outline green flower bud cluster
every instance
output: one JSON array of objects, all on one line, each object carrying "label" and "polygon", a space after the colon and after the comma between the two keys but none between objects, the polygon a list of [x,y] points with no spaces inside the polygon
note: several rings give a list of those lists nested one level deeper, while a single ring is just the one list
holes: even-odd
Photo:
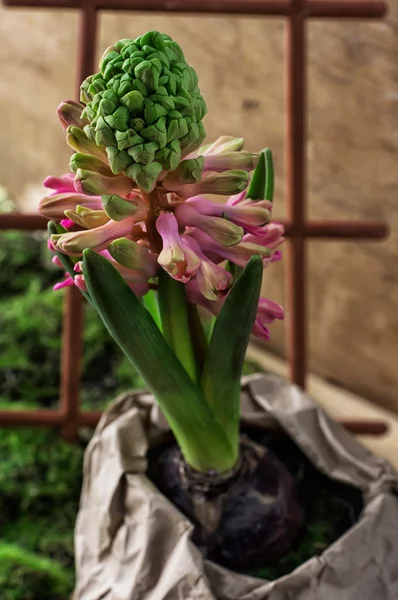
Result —
[{"label": "green flower bud cluster", "polygon": [[87,78],[81,86],[81,101],[87,104],[81,116],[89,121],[84,130],[89,139],[99,146],[105,146],[110,166],[114,174],[123,173],[132,179],[145,191],[152,191],[160,172],[175,170],[183,157],[199,147],[205,136],[202,120],[206,113],[206,104],[200,94],[196,72],[186,63],[181,47],[167,35],[152,30],[134,40],[123,39],[105,51],[100,64],[100,72]]}]

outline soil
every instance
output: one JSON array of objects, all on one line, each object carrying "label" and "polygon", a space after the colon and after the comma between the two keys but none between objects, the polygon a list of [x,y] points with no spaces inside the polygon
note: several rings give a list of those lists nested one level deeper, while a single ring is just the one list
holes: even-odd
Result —
[{"label": "soil", "polygon": [[[289,473],[294,484],[294,489],[290,492],[297,496],[304,512],[304,516],[300,530],[294,532],[294,540],[289,542],[290,550],[274,560],[269,553],[265,552],[262,565],[251,563],[251,568],[237,568],[233,570],[269,580],[274,580],[289,573],[312,557],[321,554],[326,548],[340,537],[357,521],[363,506],[361,494],[359,490],[332,480],[316,470],[298,447],[281,431],[267,432],[263,430],[246,428],[241,432],[252,441],[265,447],[281,462]],[[166,446],[153,450],[149,457],[150,466],[148,474],[158,488],[192,520],[191,508],[186,504],[181,503],[181,497],[173,485],[164,485],[164,479],[159,478],[159,472],[164,473],[164,457],[170,454],[170,443]],[[194,529],[193,541],[199,538]],[[156,467],[163,462],[161,471]],[[224,560],[217,560],[217,562],[226,564]],[[203,548],[198,545],[204,555]],[[210,554],[209,558],[216,558]]]}]

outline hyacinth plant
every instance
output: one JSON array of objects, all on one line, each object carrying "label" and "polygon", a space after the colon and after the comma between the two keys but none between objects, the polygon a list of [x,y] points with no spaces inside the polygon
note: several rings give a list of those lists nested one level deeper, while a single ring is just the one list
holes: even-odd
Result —
[{"label": "hyacinth plant", "polygon": [[[40,202],[40,213],[49,219],[49,247],[54,254],[53,261],[67,272],[64,280],[55,288],[76,285],[98,312],[109,331],[154,394],[171,427],[186,462],[197,472],[226,472],[235,466],[239,453],[240,375],[250,334],[269,339],[268,324],[283,317],[283,307],[260,296],[263,268],[282,257],[277,247],[283,242],[283,227],[271,220],[274,181],[271,151],[267,149],[257,154],[243,151],[243,139],[224,136],[204,146],[205,132],[202,121],[206,111],[195,71],[187,64],[180,46],[168,36],[152,31],[134,40],[123,39],[106,50],[100,62],[100,71],[82,82],[80,102],[62,102],[57,111],[69,145],[75,152],[70,159],[70,172],[59,178],[48,177],[44,184],[52,192]],[[218,204],[202,195],[217,194],[224,198]]]}]

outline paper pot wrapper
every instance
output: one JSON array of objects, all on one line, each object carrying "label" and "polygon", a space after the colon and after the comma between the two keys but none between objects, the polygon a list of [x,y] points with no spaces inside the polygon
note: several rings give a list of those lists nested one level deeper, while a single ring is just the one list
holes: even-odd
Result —
[{"label": "paper pot wrapper", "polygon": [[398,476],[387,462],[371,454],[339,425],[327,417],[307,394],[279,377],[271,375],[253,375],[242,381],[242,418],[247,422],[266,427],[275,422],[291,437],[317,469],[333,479],[359,488],[363,494],[364,509],[358,522],[342,537],[319,556],[312,558],[288,575],[271,582],[237,574],[204,559],[190,540],[191,524],[156,488],[146,476],[148,448],[158,442],[169,428],[150,394],[128,393],[117,398],[102,418],[86,452],[84,467],[84,482],[75,535],[77,576],[74,600],[337,600],[398,600]]}]

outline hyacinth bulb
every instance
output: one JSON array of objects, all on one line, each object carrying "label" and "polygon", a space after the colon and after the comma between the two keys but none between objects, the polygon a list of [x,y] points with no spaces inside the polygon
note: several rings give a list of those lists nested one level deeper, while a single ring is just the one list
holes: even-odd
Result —
[{"label": "hyacinth bulb", "polygon": [[81,101],[86,105],[81,116],[89,122],[84,128],[87,137],[97,145],[105,147],[113,174],[123,173],[132,179],[141,187],[149,188],[161,173],[175,170],[183,157],[199,148],[205,137],[202,120],[206,113],[206,104],[199,91],[197,74],[187,63],[179,45],[168,36],[155,31],[151,31],[133,40],[125,39],[119,41],[105,51],[100,63],[100,72],[87,78],[81,86]]}]

